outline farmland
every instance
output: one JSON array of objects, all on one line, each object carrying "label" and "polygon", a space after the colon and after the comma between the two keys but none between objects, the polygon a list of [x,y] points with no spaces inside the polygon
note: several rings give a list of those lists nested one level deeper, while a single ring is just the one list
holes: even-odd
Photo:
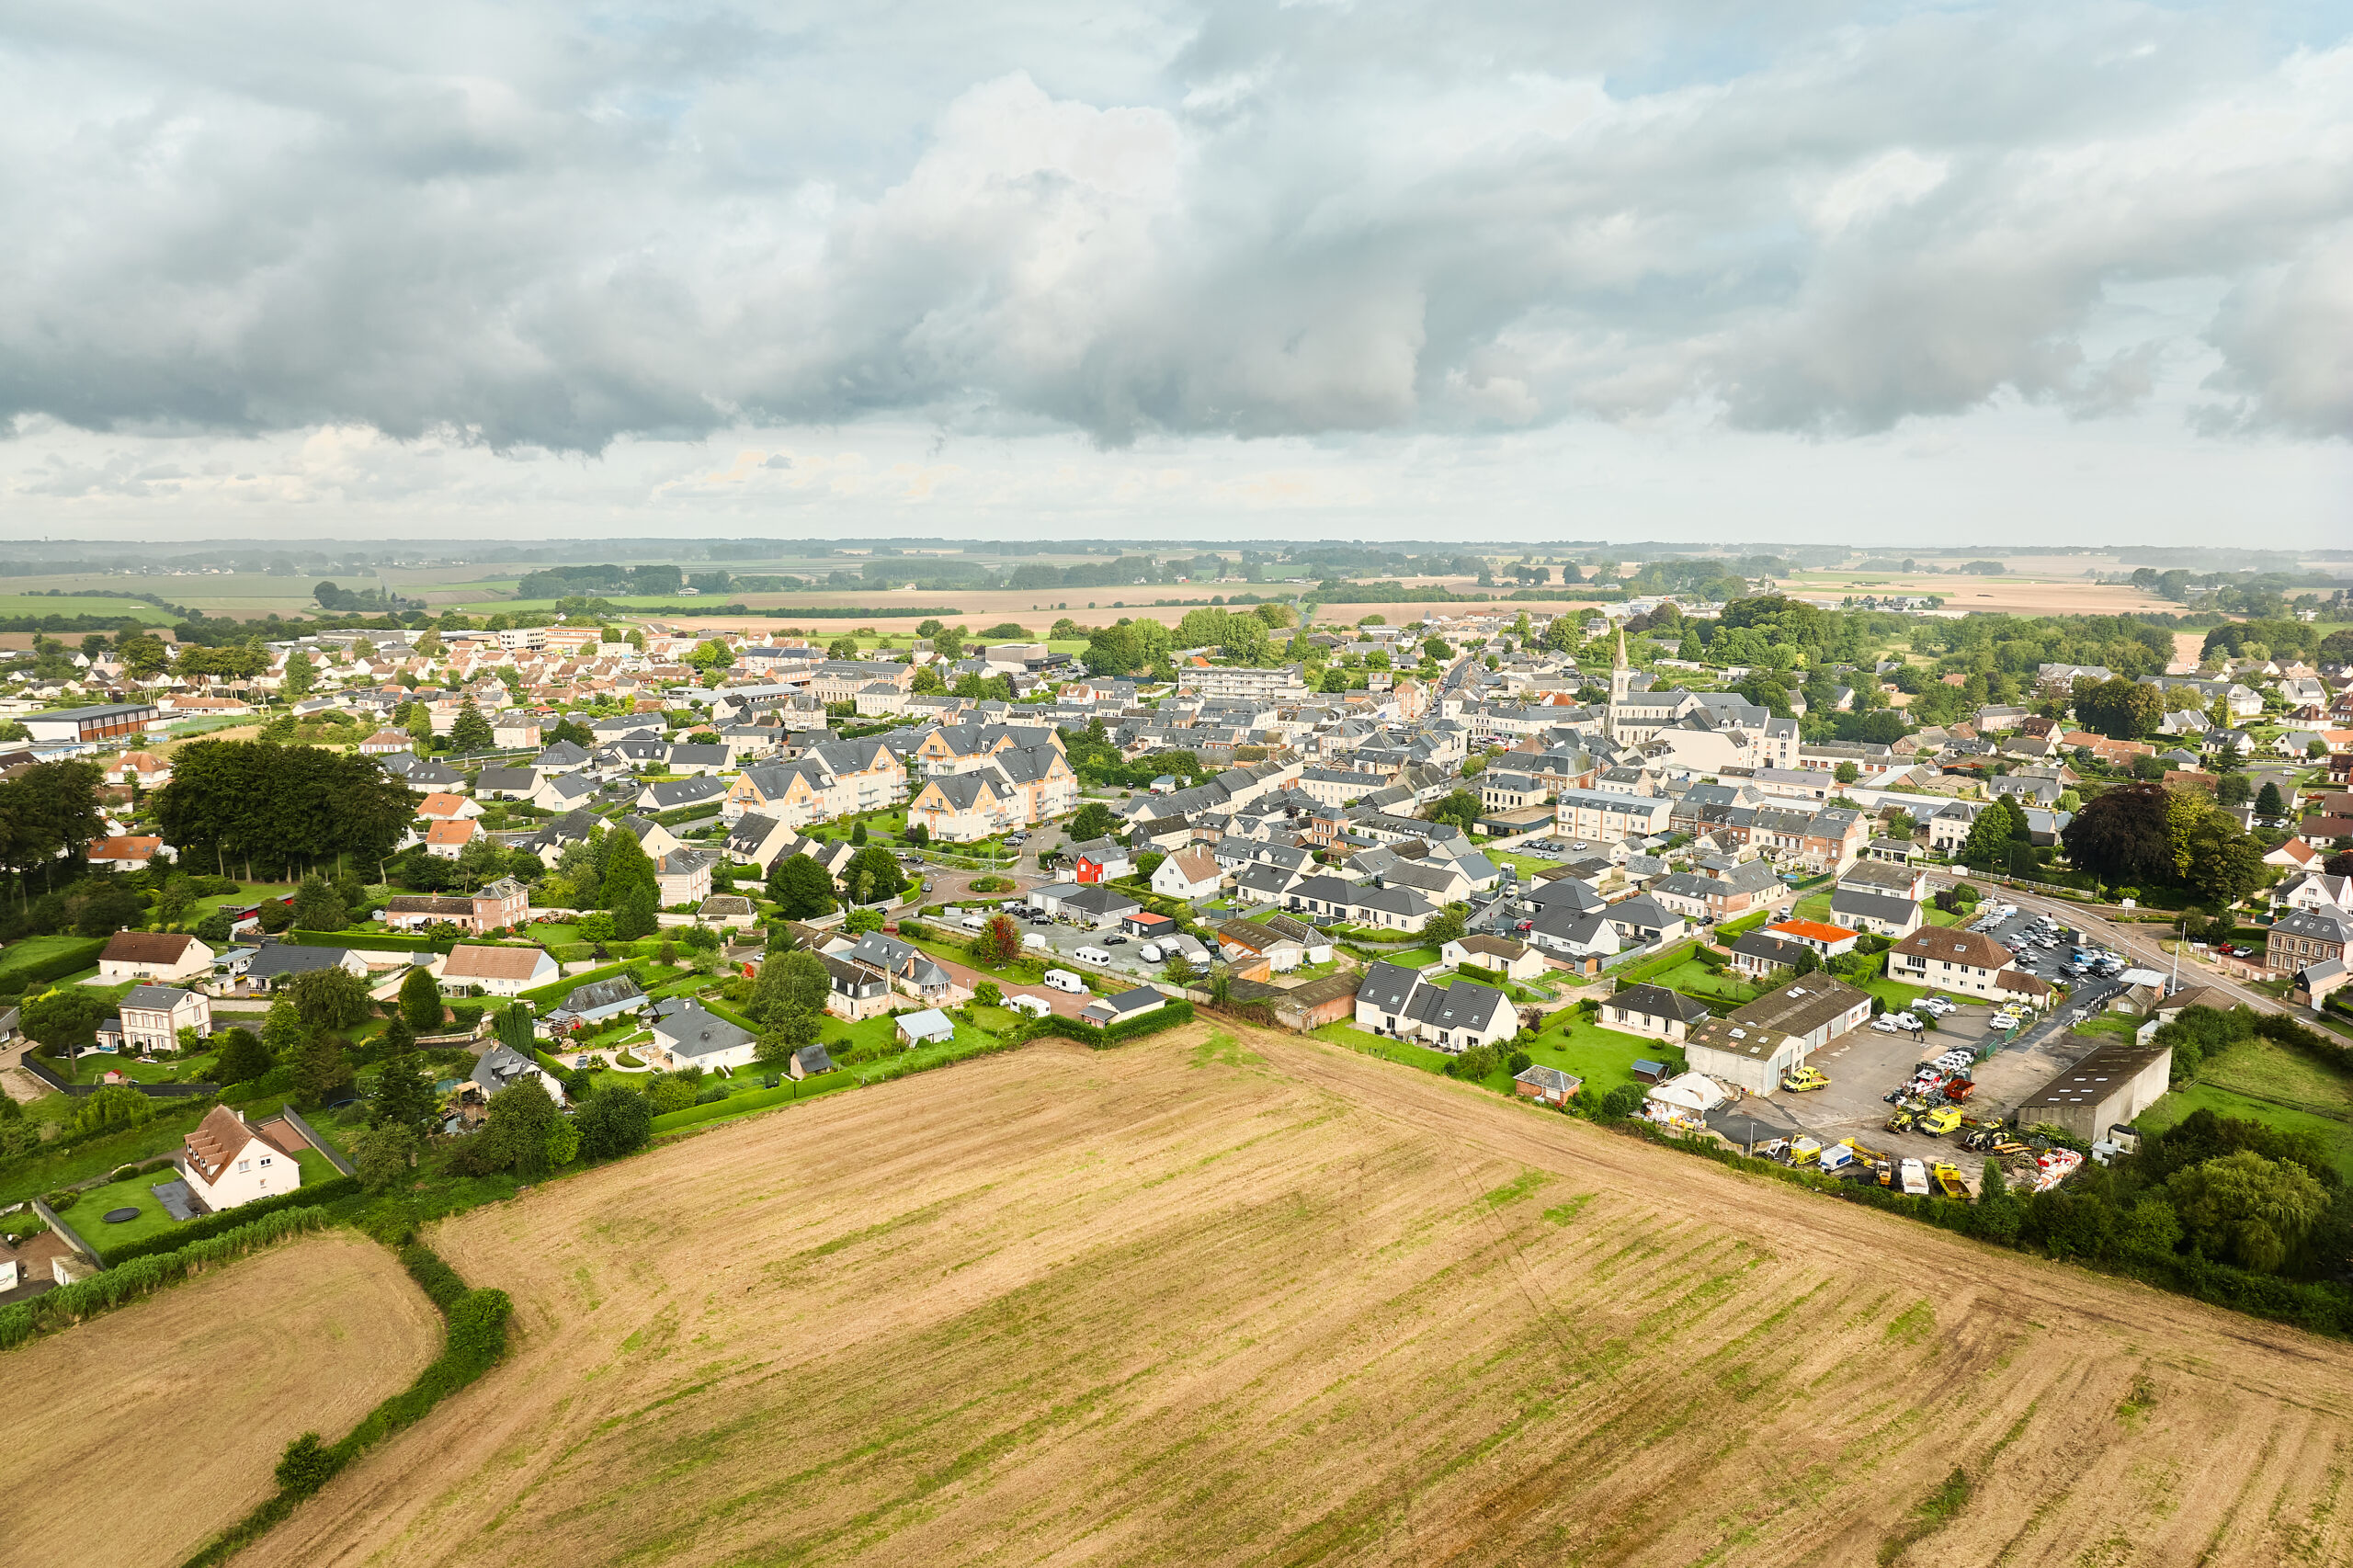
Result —
[{"label": "farmland", "polygon": [[0,1454],[0,1496],[8,1497],[10,1562],[24,1568],[107,1563],[136,1568],[174,1563],[275,1490],[270,1471],[286,1442],[307,1428],[338,1437],[380,1400],[404,1386],[439,1349],[441,1320],[387,1249],[344,1232],[285,1244],[6,1354],[4,1378],[18,1410],[38,1414],[38,1437],[27,1429]]},{"label": "farmland", "polygon": [[511,1362],[343,1475],[249,1554],[252,1563],[640,1562],[1531,1562],[1778,1563],[2338,1560],[2353,1548],[2337,1506],[2353,1350],[1749,1177],[1329,1045],[1198,1027],[1109,1052],[1051,1043],[746,1120],[438,1224],[430,1239],[467,1278],[516,1294],[520,1344]]}]

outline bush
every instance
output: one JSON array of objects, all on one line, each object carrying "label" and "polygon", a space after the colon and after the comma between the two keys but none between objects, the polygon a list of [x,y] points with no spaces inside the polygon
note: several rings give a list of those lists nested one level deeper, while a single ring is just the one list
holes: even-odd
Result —
[{"label": "bush", "polygon": [[463,1032],[471,1032],[478,1027],[485,1012],[485,1007],[478,1004],[468,1003],[455,1005],[449,1009],[455,1029]]},{"label": "bush", "polygon": [[506,1346],[506,1325],[512,1311],[511,1300],[504,1290],[493,1289],[470,1290],[449,1311],[447,1354],[483,1369],[502,1358]]},{"label": "bush", "polygon": [[274,1471],[275,1478],[283,1491],[302,1496],[318,1491],[339,1469],[334,1455],[324,1446],[317,1431],[306,1431],[289,1442]]},{"label": "bush", "polygon": [[401,1261],[411,1276],[437,1307],[448,1312],[468,1291],[464,1282],[450,1267],[427,1246],[414,1243],[400,1249]]}]

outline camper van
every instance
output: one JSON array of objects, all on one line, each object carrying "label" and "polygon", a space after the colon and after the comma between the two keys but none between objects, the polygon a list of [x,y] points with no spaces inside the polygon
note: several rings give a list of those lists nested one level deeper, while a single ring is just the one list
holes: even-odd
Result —
[{"label": "camper van", "polygon": [[1022,935],[1021,945],[1025,949],[1045,949],[1049,945],[1045,937],[1040,933],[1032,932]]},{"label": "camper van", "polygon": [[1024,994],[1016,994],[1006,997],[1006,1006],[1033,1017],[1045,1017],[1051,1011],[1051,1006],[1045,999]]},{"label": "camper van", "polygon": [[1094,947],[1083,947],[1074,951],[1073,958],[1078,961],[1100,967],[1108,967],[1111,960],[1111,955],[1107,949]]},{"label": "camper van", "polygon": [[962,917],[959,922],[961,928],[974,932],[979,932],[986,928],[987,921],[986,915],[972,913]]},{"label": "camper van", "polygon": [[1162,949],[1155,943],[1147,943],[1139,948],[1139,956],[1145,963],[1156,963],[1162,961],[1164,955]]},{"label": "camper van", "polygon": [[1058,969],[1047,970],[1042,977],[1042,983],[1051,988],[1071,994],[1084,994],[1086,988],[1082,978],[1071,971]]}]

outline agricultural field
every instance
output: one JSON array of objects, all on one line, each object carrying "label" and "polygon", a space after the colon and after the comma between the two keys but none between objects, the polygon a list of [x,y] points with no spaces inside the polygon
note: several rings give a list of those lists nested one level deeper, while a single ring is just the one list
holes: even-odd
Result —
[{"label": "agricultural field", "polygon": [[167,1568],[276,1490],[270,1472],[287,1441],[309,1428],[337,1438],[381,1400],[404,1387],[440,1349],[441,1319],[387,1249],[347,1231],[297,1240],[215,1268],[199,1278],[6,1354],[4,1375],[17,1407],[38,1421],[0,1451],[0,1494],[9,1498],[9,1561],[18,1568],[84,1568],[89,1564]]},{"label": "agricultural field", "polygon": [[168,625],[180,619],[159,608],[139,600],[111,597],[51,597],[44,594],[0,593],[0,618],[62,616],[129,617],[159,625]]},{"label": "agricultural field", "polygon": [[2341,1561],[2353,1543],[2339,1501],[2353,1348],[2010,1253],[1709,1164],[1317,1041],[1196,1026],[1106,1052],[1050,1040],[925,1077],[778,1109],[437,1224],[427,1234],[466,1278],[515,1294],[519,1344],[512,1360],[339,1477],[240,1561],[253,1564],[784,1562],[1904,1563]]}]

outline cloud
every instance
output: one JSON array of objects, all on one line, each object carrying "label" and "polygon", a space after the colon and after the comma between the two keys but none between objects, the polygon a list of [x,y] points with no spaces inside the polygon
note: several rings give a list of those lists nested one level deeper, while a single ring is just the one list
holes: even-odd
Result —
[{"label": "cloud", "polygon": [[[2097,418],[2143,406],[2169,351],[2220,355],[2199,427],[2336,437],[2353,430],[2347,324],[2353,319],[2353,49],[2333,37],[2281,50],[2287,22],[2255,10],[2101,4],[1886,11],[1690,0],[1652,7],[1212,5],[1191,17],[1130,6],[1075,29],[1059,14],[918,6],[895,11],[658,12],[425,0],[392,14],[196,3],[158,15],[97,6],[17,13],[0,30],[0,154],[16,173],[0,196],[0,416],[147,436],[359,427],[441,447],[603,452],[616,441],[906,417],[973,435],[1074,430],[1111,448],[1154,437],[1476,434],[1596,418],[1637,429],[1697,408],[1739,429],[1842,437],[2021,399]],[[2171,280],[2213,283],[2224,299],[2199,340],[2092,347],[2117,290]],[[54,483],[165,486],[140,464]]]}]

